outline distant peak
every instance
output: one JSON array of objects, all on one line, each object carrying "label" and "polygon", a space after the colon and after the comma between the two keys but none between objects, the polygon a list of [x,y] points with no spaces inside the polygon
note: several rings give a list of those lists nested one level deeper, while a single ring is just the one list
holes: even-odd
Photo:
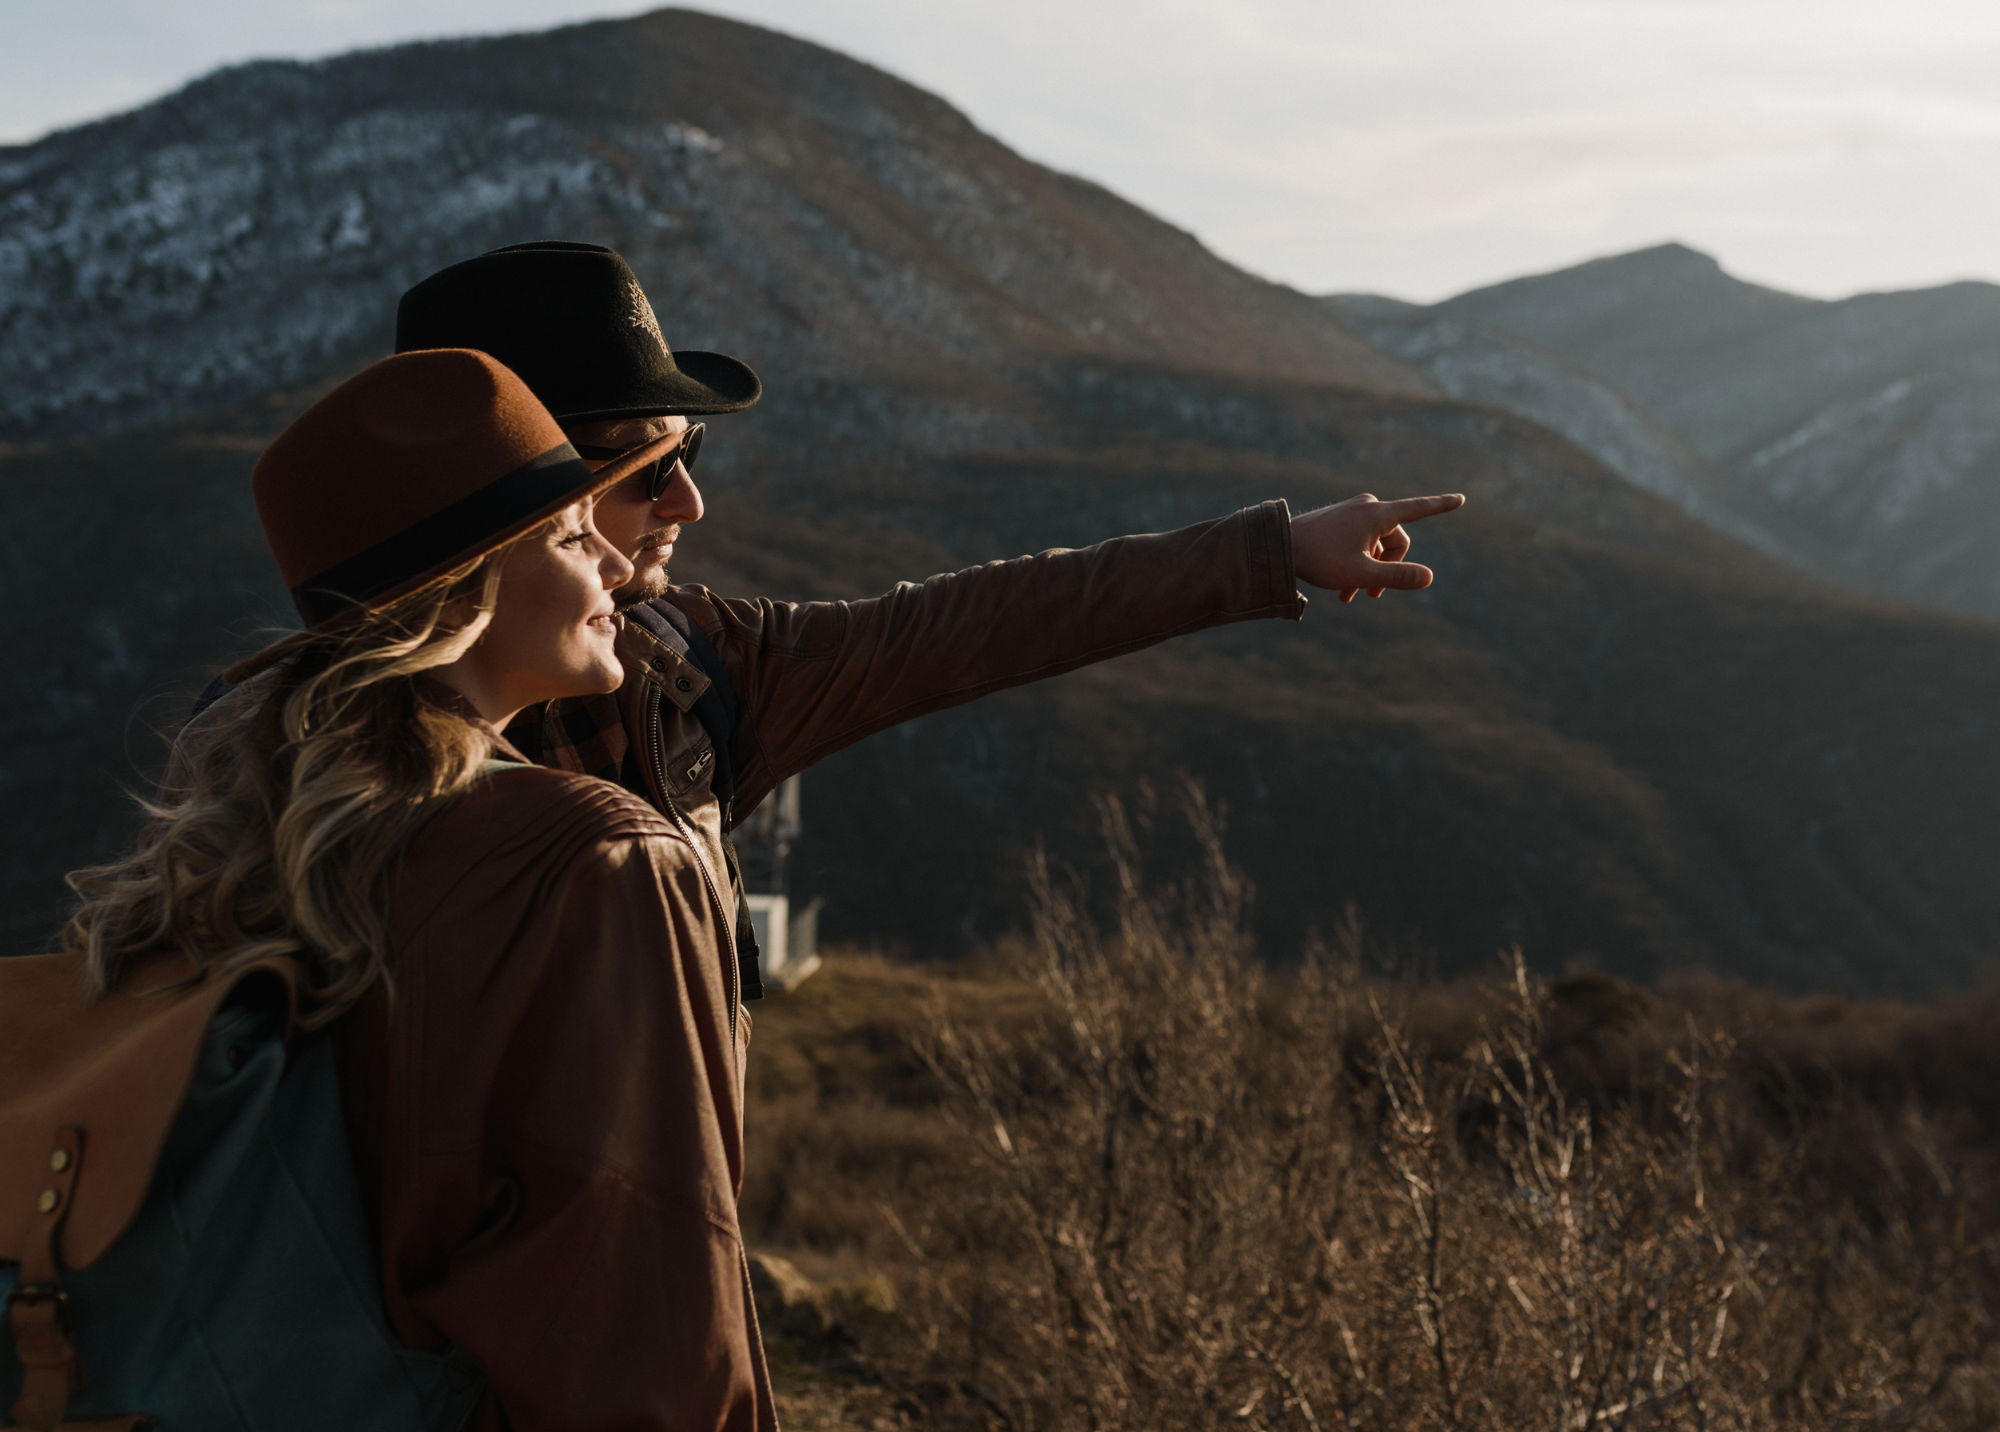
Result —
[{"label": "distant peak", "polygon": [[1678,241],[1669,241],[1663,243],[1599,259],[1585,266],[1613,266],[1654,269],[1697,270],[1705,272],[1720,272],[1723,266],[1716,257]]},{"label": "distant peak", "polygon": [[1446,303],[1462,310],[1482,310],[1495,301],[1511,304],[1530,298],[1543,303],[1553,294],[1598,293],[1608,302],[1625,301],[1644,293],[1653,302],[1731,301],[1745,297],[1795,304],[1811,301],[1741,280],[1728,272],[1717,257],[1678,241],[1669,241],[1589,260],[1560,269],[1500,282],[1458,295]]},{"label": "distant peak", "polygon": [[1321,300],[1341,315],[1365,320],[1416,316],[1426,311],[1423,305],[1389,296],[1367,293],[1336,293],[1323,296]]}]

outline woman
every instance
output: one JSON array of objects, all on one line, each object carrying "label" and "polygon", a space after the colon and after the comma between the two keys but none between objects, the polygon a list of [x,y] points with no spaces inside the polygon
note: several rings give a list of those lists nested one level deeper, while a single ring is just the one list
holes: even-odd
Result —
[{"label": "woman", "polygon": [[775,1424],[734,1210],[741,1176],[741,1063],[748,1032],[736,1006],[735,973],[684,953],[728,946],[712,927],[729,919],[674,826],[632,795],[595,779],[522,764],[497,732],[528,704],[617,687],[612,593],[632,568],[591,526],[592,496],[672,448],[671,434],[591,471],[513,374],[483,354],[444,349],[385,359],[313,406],[260,459],[253,483],[269,543],[308,627],[237,668],[238,686],[182,732],[140,848],[122,860],[72,878],[83,900],[67,932],[101,990],[165,949],[218,973],[284,953],[303,962],[304,1023],[329,1028],[362,1195],[374,1219],[389,1324],[408,1348],[469,1354],[488,1380],[473,1428],[769,1428]]}]

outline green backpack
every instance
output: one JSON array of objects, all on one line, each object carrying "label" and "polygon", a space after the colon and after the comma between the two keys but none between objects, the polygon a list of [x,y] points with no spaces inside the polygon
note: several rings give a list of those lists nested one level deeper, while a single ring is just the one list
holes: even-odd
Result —
[{"label": "green backpack", "polygon": [[416,1353],[398,1342],[383,1311],[374,1245],[350,1159],[332,1053],[327,1037],[294,1030],[295,965],[282,959],[188,985],[185,967],[164,962],[100,1001],[87,1000],[78,956],[0,958],[0,1304],[0,1407],[23,1429],[154,1428],[161,1432],[420,1431],[461,1428],[484,1390],[483,1374],[465,1355]]}]

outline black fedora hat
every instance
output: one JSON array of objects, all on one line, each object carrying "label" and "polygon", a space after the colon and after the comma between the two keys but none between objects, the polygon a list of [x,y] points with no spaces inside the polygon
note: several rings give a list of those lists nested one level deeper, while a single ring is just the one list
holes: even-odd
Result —
[{"label": "black fedora hat", "polygon": [[490,354],[518,375],[559,421],[570,423],[675,414],[704,415],[739,411],[758,401],[762,384],[747,364],[723,354],[695,351],[672,352],[634,272],[618,253],[600,245],[545,240],[497,249],[443,269],[408,289],[398,305],[396,351],[467,347]]}]

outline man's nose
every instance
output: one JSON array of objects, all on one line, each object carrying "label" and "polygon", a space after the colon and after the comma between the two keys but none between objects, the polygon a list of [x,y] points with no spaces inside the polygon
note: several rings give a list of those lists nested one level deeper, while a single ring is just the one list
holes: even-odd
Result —
[{"label": "man's nose", "polygon": [[663,521],[679,522],[683,524],[700,521],[705,510],[701,495],[685,465],[676,461],[672,477],[654,508],[654,515]]}]

